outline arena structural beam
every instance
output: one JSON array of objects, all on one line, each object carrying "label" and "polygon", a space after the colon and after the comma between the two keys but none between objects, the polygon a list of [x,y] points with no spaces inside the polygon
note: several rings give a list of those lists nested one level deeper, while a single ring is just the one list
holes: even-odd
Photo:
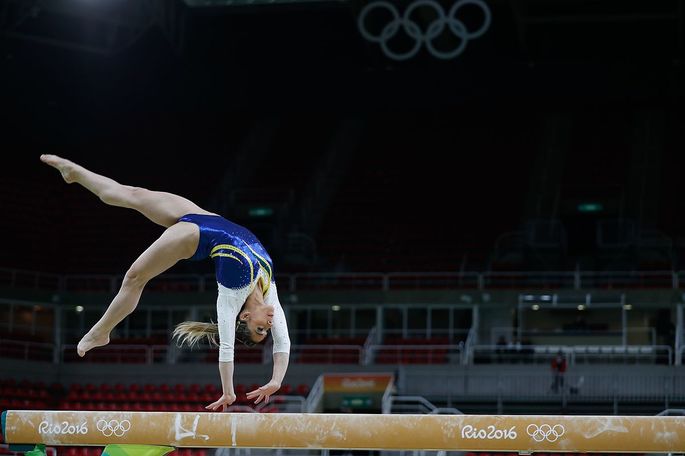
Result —
[{"label": "arena structural beam", "polygon": [[2,424],[6,443],[12,444],[41,444],[59,446],[144,445],[201,448],[235,447],[244,448],[404,450],[502,451],[524,453],[542,452],[685,453],[685,416],[558,416],[536,415],[463,415],[256,413],[79,411],[31,411],[11,410],[2,413]]}]

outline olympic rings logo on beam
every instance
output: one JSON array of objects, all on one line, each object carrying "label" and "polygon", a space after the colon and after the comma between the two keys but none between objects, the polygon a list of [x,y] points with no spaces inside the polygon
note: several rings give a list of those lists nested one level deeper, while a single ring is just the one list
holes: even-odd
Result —
[{"label": "olympic rings logo on beam", "polygon": [[122,437],[131,427],[131,424],[129,420],[109,420],[109,421],[101,419],[97,422],[96,427],[104,436],[108,437],[114,435],[118,437]]},{"label": "olympic rings logo on beam", "polygon": [[[442,6],[435,0],[415,0],[410,4],[402,16],[394,5],[388,1],[382,0],[376,0],[366,5],[361,11],[358,18],[358,27],[363,37],[372,43],[379,43],[386,56],[399,61],[407,60],[415,56],[424,43],[431,55],[437,58],[446,60],[455,58],[464,51],[469,40],[475,39],[481,36],[489,29],[491,21],[491,13],[489,8],[483,0],[457,0],[447,14]],[[464,23],[456,17],[460,9],[467,5],[474,5],[480,8],[484,16],[484,23],[474,31],[469,31]],[[371,12],[384,10],[390,13],[391,18],[382,28],[378,34],[373,34],[368,30],[367,17]],[[435,47],[434,40],[444,32],[447,27],[451,34],[460,39],[459,43],[452,49],[447,51],[441,50]],[[390,48],[389,42],[401,30],[414,41],[410,49],[404,52],[397,52]],[[419,8],[428,8],[433,10],[436,16],[428,25],[425,30],[414,20],[413,15]]]},{"label": "olympic rings logo on beam", "polygon": [[539,426],[536,424],[530,424],[526,429],[528,435],[532,437],[536,442],[544,442],[542,441],[554,442],[564,435],[565,429],[563,425],[558,424],[551,426],[547,424],[543,424]]}]

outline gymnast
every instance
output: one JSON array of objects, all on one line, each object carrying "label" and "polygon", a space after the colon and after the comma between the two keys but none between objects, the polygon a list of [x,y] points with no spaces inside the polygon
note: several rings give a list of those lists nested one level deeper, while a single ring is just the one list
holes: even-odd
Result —
[{"label": "gymnast", "polygon": [[279,301],[273,274],[273,263],[268,253],[254,234],[247,229],[220,216],[202,209],[188,199],[174,194],[125,185],[58,156],[45,154],[40,156],[41,161],[57,169],[67,183],[78,183],[96,195],[107,205],[134,209],[155,223],[165,227],[165,231],[136,259],[125,274],[121,287],[102,316],[82,338],[77,347],[78,355],[82,357],[91,349],[108,344],[110,334],[114,327],[135,309],[147,282],[165,271],[182,259],[199,260],[210,257],[214,260],[218,288],[217,307],[217,323],[185,321],[176,326],[172,335],[182,344],[193,346],[203,339],[219,347],[219,369],[223,394],[218,400],[206,406],[208,410],[224,410],[236,400],[233,382],[234,360],[234,339],[248,346],[264,341],[270,331],[273,339],[273,364],[272,377],[268,383],[247,393],[247,398],[255,403],[268,403],[270,396],[279,390],[289,364],[290,341],[285,315]]}]

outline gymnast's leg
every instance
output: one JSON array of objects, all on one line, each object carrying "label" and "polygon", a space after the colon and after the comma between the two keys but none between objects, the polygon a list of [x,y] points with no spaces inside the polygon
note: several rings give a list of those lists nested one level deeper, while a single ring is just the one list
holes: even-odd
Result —
[{"label": "gymnast's leg", "polygon": [[95,173],[68,160],[55,155],[44,154],[39,158],[45,163],[59,170],[66,183],[78,183],[99,197],[104,203],[114,206],[134,209],[141,213],[153,222],[165,227],[169,227],[177,222],[180,217],[187,214],[212,214],[198,207],[195,203],[181,196],[165,192],[148,190],[144,188],[123,185],[112,179]]},{"label": "gymnast's leg", "polygon": [[54,155],[42,155],[40,160],[58,169],[67,183],[79,183],[109,205],[135,209],[154,222],[167,228],[162,235],[145,250],[135,261],[126,273],[120,289],[101,318],[80,341],[77,348],[78,354],[83,357],[90,349],[109,343],[109,336],[114,327],[136,308],[144,287],[148,281],[165,271],[180,260],[191,257],[196,251],[199,241],[199,228],[194,224],[177,221],[182,216],[189,213],[209,214],[187,199],[170,193],[154,191],[123,185],[111,179],[88,170],[70,161]]},{"label": "gymnast's leg", "polygon": [[109,344],[109,336],[114,327],[136,308],[144,288],[148,281],[165,271],[182,259],[190,258],[195,252],[199,243],[199,228],[194,224],[186,222],[178,222],[170,227],[138,257],[126,273],[120,289],[103,315],[80,341],[77,348],[78,356],[84,356],[86,352],[93,348]]}]

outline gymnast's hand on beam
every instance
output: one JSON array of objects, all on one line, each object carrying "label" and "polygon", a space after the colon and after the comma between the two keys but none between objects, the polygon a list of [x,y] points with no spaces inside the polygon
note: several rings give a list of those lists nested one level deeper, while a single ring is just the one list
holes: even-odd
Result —
[{"label": "gymnast's hand on beam", "polygon": [[206,407],[206,409],[215,411],[221,407],[222,411],[226,411],[229,405],[236,401],[236,395],[233,393],[229,394],[224,394],[216,401]]},{"label": "gymnast's hand on beam", "polygon": [[264,400],[264,403],[268,403],[271,395],[281,388],[281,384],[275,380],[272,379],[270,382],[263,386],[246,394],[247,399],[251,399],[256,398],[254,403],[257,404]]}]

